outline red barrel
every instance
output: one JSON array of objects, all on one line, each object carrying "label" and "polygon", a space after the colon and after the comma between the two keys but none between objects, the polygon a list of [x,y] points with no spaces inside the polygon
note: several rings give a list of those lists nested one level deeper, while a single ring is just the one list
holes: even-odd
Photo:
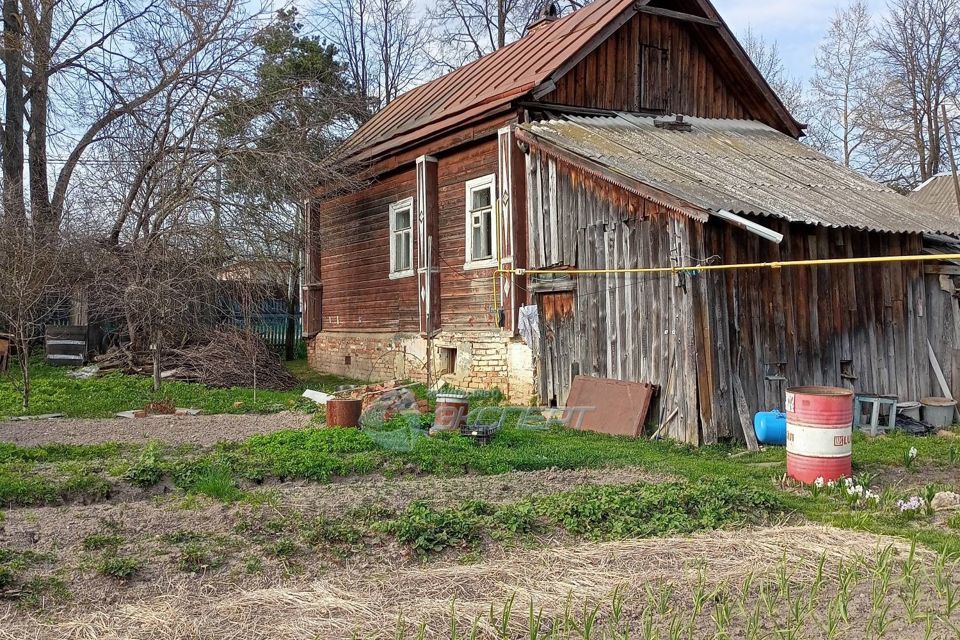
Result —
[{"label": "red barrel", "polygon": [[326,424],[330,426],[353,427],[358,427],[362,411],[362,401],[354,399],[332,399],[327,401],[326,406]]},{"label": "red barrel", "polygon": [[825,482],[851,476],[853,404],[853,391],[844,388],[820,386],[806,386],[787,389],[785,403],[787,418],[786,456],[787,474],[800,482],[811,483],[822,477]]},{"label": "red barrel", "polygon": [[432,431],[459,431],[461,427],[466,425],[466,420],[468,412],[468,401],[465,395],[447,393],[437,394],[436,401],[435,419]]}]

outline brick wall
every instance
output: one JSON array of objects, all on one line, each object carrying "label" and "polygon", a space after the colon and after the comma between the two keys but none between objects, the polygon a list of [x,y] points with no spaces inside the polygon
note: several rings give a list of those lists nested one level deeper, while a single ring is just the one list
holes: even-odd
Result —
[{"label": "brick wall", "polygon": [[323,331],[307,342],[310,366],[320,371],[372,381],[407,379],[426,382],[427,373],[427,351],[431,349],[435,373],[447,356],[455,352],[453,372],[440,375],[442,381],[458,388],[474,391],[498,388],[514,403],[527,404],[534,395],[534,377],[531,351],[526,344],[496,330],[463,332],[441,331],[430,343],[423,337],[413,334],[333,332]]}]

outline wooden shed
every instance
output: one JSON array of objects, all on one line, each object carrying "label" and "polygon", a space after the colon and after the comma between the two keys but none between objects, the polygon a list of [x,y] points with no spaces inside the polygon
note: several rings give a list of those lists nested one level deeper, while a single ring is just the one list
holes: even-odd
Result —
[{"label": "wooden shed", "polygon": [[[573,375],[579,374],[658,383],[661,387],[660,417],[665,434],[694,444],[741,436],[736,394],[740,388],[749,411],[782,407],[785,387],[796,385],[838,385],[910,401],[941,393],[929,360],[928,340],[952,368],[954,345],[943,343],[940,321],[926,312],[928,295],[955,308],[956,301],[938,288],[927,291],[921,262],[717,269],[721,266],[922,254],[925,234],[957,229],[955,224],[840,165],[761,122],[646,116],[613,112],[607,115],[571,116],[519,126],[517,136],[527,150],[528,265],[539,306],[564,312],[543,313],[543,365],[539,368],[542,397],[563,405]],[[645,273],[628,271],[663,266],[712,267],[673,273]]]}]

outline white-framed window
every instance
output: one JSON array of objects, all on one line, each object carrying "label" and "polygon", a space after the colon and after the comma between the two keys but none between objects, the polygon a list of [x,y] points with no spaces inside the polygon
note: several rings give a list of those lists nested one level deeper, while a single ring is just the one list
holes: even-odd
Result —
[{"label": "white-framed window", "polygon": [[414,272],[413,265],[413,198],[408,198],[391,204],[389,208],[390,236],[390,278],[394,279],[412,276]]},{"label": "white-framed window", "polygon": [[495,176],[492,174],[467,181],[465,186],[466,204],[466,254],[465,269],[473,269],[495,267],[497,263],[497,226],[495,210],[496,200]]}]

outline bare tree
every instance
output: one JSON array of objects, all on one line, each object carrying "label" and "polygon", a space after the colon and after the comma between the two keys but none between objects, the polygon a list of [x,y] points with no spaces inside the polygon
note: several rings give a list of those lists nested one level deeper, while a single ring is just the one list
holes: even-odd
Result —
[{"label": "bare tree", "polygon": [[827,34],[818,49],[815,65],[815,74],[811,82],[815,125],[812,132],[817,137],[816,144],[821,150],[833,155],[847,167],[854,166],[856,156],[866,140],[870,102],[876,89],[876,61],[874,55],[872,25],[869,10],[864,0],[854,0],[848,7],[836,11]]},{"label": "bare tree", "polygon": [[[4,193],[10,216],[20,216],[23,179],[17,172],[17,154],[23,155],[22,133],[26,122],[31,217],[41,232],[56,232],[61,224],[70,187],[88,150],[101,142],[120,121],[134,117],[138,110],[184,79],[218,73],[209,60],[242,48],[253,27],[254,16],[237,0],[206,0],[184,3],[173,0],[87,0],[80,2],[57,0],[5,0],[5,24],[11,35],[5,41],[24,43],[19,47],[3,47],[6,90],[4,138]],[[55,118],[54,103],[69,111],[69,117]],[[60,168],[51,176],[51,166]],[[22,78],[22,91],[16,88]]]},{"label": "bare tree", "polygon": [[430,12],[431,19],[435,26],[436,33],[432,56],[435,62],[445,70],[451,70],[500,48],[524,35],[528,26],[544,6],[543,0],[439,0]]},{"label": "bare tree", "polygon": [[23,411],[29,408],[31,397],[30,354],[34,341],[42,335],[43,328],[70,293],[76,271],[70,267],[65,244],[50,242],[36,234],[30,226],[22,221],[18,223],[7,222],[0,236],[0,330],[12,334],[19,366],[20,381],[15,381],[20,391]]},{"label": "bare tree", "polygon": [[891,0],[886,15],[880,24],[874,42],[878,55],[878,68],[882,84],[872,95],[874,99],[869,124],[868,172],[877,177],[906,188],[935,175],[944,165],[943,125],[940,113],[942,104],[960,91],[960,0]]},{"label": "bare tree", "polygon": [[429,31],[413,0],[325,0],[317,9],[317,27],[325,39],[336,47],[338,58],[344,66],[351,84],[356,90],[362,110],[356,115],[358,122],[363,122],[402,93],[427,77],[429,62],[426,53]]},{"label": "bare tree", "polygon": [[740,40],[741,44],[761,74],[793,116],[803,122],[809,120],[809,105],[805,99],[803,83],[797,78],[792,76],[787,72],[780,52],[779,45],[776,41],[768,41],[760,34],[754,31],[752,27],[748,26],[745,32],[741,33]]}]

